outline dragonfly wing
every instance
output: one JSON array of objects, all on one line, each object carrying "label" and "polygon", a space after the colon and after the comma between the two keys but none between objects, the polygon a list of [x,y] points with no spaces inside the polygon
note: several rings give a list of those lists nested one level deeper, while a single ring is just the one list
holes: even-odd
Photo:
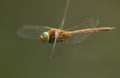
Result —
[{"label": "dragonfly wing", "polygon": [[90,24],[92,24],[96,22],[96,21],[99,22],[98,18],[97,20],[90,18],[92,19],[86,20],[88,21],[83,21],[82,23],[75,26],[71,26],[67,27],[67,26],[64,28],[68,31],[81,29],[91,28],[92,27],[97,27]]},{"label": "dragonfly wing", "polygon": [[[71,36],[68,40],[67,42],[71,44],[74,44],[79,43],[86,39],[91,33],[87,33],[83,34],[80,34]],[[99,20],[95,20],[92,22],[87,24],[87,23],[83,25],[85,26],[82,26],[82,29],[90,28],[97,27],[99,23]],[[79,27],[79,26],[78,25],[78,27]]]},{"label": "dragonfly wing", "polygon": [[60,27],[60,29],[63,29],[66,17],[66,16],[70,2],[70,0],[67,0],[67,1],[64,13],[62,21]]},{"label": "dragonfly wing", "polygon": [[26,25],[21,26],[23,27],[18,28],[17,33],[18,35],[24,38],[31,39],[39,39],[39,37],[41,33],[50,29],[50,27],[44,26],[38,26]]},{"label": "dragonfly wing", "polygon": [[54,54],[55,46],[57,41],[58,35],[58,31],[55,31],[55,38],[54,43],[52,48],[52,52],[51,53],[50,58],[52,58]]}]

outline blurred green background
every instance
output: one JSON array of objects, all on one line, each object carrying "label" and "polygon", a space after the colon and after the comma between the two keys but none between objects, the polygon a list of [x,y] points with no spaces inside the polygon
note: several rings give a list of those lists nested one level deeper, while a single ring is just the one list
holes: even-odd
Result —
[{"label": "blurred green background", "polygon": [[66,3],[67,0],[0,0],[0,61],[0,78],[120,78],[120,34],[119,36],[120,30],[120,0],[71,0],[65,23],[66,26],[73,26],[82,22],[90,18],[97,18],[101,21],[100,22],[99,26],[115,26],[116,28],[117,29],[107,32],[95,33],[90,36],[80,44],[70,45],[65,43],[61,43],[57,44],[55,51],[56,53],[55,57],[52,59],[48,58],[51,52],[52,44],[43,44],[38,40],[30,40],[24,39],[18,36],[17,34],[17,30],[22,24],[41,25],[46,25],[52,27],[59,27],[60,24],[62,19]]}]

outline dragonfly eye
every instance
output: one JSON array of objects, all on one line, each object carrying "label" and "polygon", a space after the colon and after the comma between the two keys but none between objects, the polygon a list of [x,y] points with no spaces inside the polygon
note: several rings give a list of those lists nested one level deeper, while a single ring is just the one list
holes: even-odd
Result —
[{"label": "dragonfly eye", "polygon": [[40,37],[40,40],[44,43],[49,41],[49,36],[48,32],[43,32]]}]

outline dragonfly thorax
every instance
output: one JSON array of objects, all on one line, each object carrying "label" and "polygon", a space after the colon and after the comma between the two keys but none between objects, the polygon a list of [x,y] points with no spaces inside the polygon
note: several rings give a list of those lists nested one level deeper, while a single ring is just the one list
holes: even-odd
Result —
[{"label": "dragonfly thorax", "polygon": [[[57,36],[56,41],[57,42],[62,42],[66,39],[69,38],[69,32],[63,31],[65,30],[55,29],[51,29],[48,31],[50,39],[49,37],[49,43],[54,43],[55,39],[55,36]],[[55,33],[56,33],[57,34],[55,34]]]}]

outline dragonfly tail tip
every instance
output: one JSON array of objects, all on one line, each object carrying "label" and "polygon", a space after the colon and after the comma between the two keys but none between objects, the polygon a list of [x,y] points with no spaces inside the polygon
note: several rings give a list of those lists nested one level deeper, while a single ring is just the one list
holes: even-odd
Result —
[{"label": "dragonfly tail tip", "polygon": [[116,29],[116,27],[111,27],[112,29]]}]

